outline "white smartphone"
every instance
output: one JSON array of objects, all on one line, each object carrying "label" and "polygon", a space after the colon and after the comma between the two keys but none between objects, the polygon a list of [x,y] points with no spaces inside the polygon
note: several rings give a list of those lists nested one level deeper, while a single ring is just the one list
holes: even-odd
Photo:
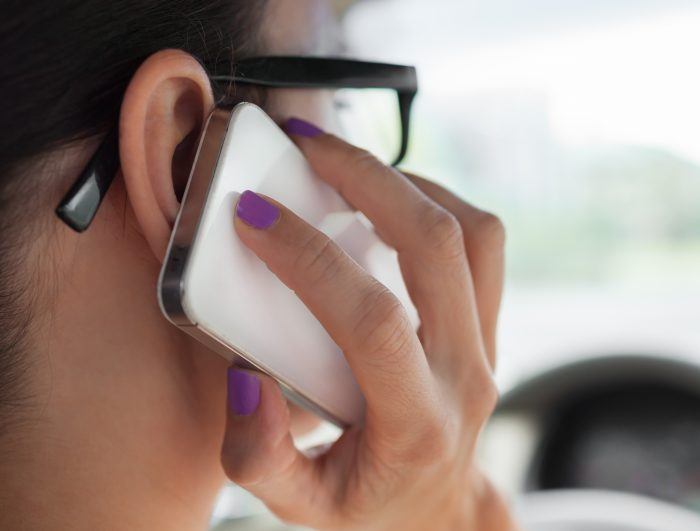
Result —
[{"label": "white smartphone", "polygon": [[243,103],[231,109],[215,109],[205,125],[159,279],[158,293],[161,310],[172,323],[230,361],[265,372],[279,382],[287,397],[341,427],[362,424],[364,416],[364,400],[343,353],[297,296],[278,279],[239,239],[234,230],[235,207],[240,193],[250,190],[272,197],[336,241],[352,258],[397,295],[417,328],[418,315],[410,300],[399,269],[396,253],[379,239],[366,219],[351,208],[334,189],[315,176],[301,152],[271,118],[255,105]]}]

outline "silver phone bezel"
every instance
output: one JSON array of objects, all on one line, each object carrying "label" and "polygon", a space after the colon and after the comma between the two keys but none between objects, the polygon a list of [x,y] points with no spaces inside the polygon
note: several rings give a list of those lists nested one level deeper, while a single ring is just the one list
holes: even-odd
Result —
[{"label": "silver phone bezel", "polygon": [[286,397],[300,406],[309,410],[343,429],[349,425],[322,405],[313,400],[300,390],[274,371],[232,345],[225,343],[201,327],[188,316],[183,303],[184,295],[184,278],[191,250],[196,239],[202,212],[206,203],[232,117],[238,106],[232,109],[216,108],[210,115],[204,125],[188,182],[182,198],[180,211],[177,216],[158,282],[158,299],[162,312],[170,322],[211,350],[242,367],[263,372],[276,380],[281,386]]}]

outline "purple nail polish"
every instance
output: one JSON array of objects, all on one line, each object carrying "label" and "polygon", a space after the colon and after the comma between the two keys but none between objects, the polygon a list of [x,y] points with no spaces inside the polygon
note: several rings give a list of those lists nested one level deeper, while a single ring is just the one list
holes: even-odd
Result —
[{"label": "purple nail polish", "polygon": [[273,225],[280,218],[280,212],[279,208],[263,199],[262,197],[251,191],[244,191],[240,197],[236,209],[236,215],[247,224],[252,227],[258,229],[267,229]]},{"label": "purple nail polish", "polygon": [[299,118],[290,118],[284,125],[284,130],[290,135],[295,135],[309,138],[313,138],[324,134],[324,131],[315,125]]},{"label": "purple nail polish", "polygon": [[243,416],[248,416],[254,413],[259,405],[260,397],[260,380],[256,377],[248,372],[242,371],[233,366],[228,368],[228,401],[229,407],[236,415]]}]

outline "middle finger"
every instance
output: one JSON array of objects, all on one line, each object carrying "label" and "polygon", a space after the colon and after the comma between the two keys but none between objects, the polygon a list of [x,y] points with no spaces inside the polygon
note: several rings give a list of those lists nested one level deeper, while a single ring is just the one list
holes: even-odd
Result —
[{"label": "middle finger", "polygon": [[474,291],[463,241],[461,226],[454,216],[423,193],[399,172],[385,165],[367,152],[353,146],[332,135],[322,134],[312,138],[298,136],[294,137],[317,175],[333,187],[353,206],[365,214],[386,243],[398,251],[400,264],[408,290],[421,318],[423,339],[433,362],[440,351],[449,357],[448,346],[463,343],[455,337],[466,335],[472,338],[480,338],[478,318],[474,300]]}]

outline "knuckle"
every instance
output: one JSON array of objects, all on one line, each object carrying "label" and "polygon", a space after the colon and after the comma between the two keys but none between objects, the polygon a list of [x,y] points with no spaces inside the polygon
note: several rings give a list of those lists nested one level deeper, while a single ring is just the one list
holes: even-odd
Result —
[{"label": "knuckle", "polygon": [[259,457],[255,453],[234,445],[225,448],[222,452],[221,461],[223,469],[227,477],[235,483],[242,486],[255,484],[263,479],[264,475],[264,468],[263,463]]},{"label": "knuckle", "polygon": [[486,418],[490,417],[496,408],[499,401],[500,395],[497,387],[492,379],[493,378],[489,378],[488,383],[485,387],[484,394],[484,415]]},{"label": "knuckle", "polygon": [[471,397],[468,402],[472,406],[468,406],[475,421],[481,423],[488,419],[494,411],[497,405],[499,398],[499,393],[491,374],[487,374],[478,379],[480,380],[473,383],[472,388]]},{"label": "knuckle", "polygon": [[464,253],[464,244],[462,227],[455,216],[443,208],[430,204],[423,213],[421,223],[424,228],[423,233],[423,238],[427,248],[440,255],[449,258],[461,257]]},{"label": "knuckle", "polygon": [[348,161],[347,159],[348,165],[357,171],[361,172],[374,169],[381,165],[376,157],[370,152],[368,150],[353,146],[350,147],[347,153]]},{"label": "knuckle", "polygon": [[500,218],[493,214],[486,212],[481,212],[476,223],[476,235],[480,244],[490,249],[498,250],[504,248],[506,237],[506,230],[504,225]]},{"label": "knuckle", "polygon": [[248,443],[239,445],[235,444],[224,447],[221,454],[221,463],[226,476],[232,481],[240,486],[248,488],[265,483],[273,477],[281,477],[289,470],[295,454],[286,452],[280,446],[280,441],[259,437],[253,445]]},{"label": "knuckle", "polygon": [[[342,164],[348,169],[346,175],[351,176],[370,176],[373,178],[380,178],[390,176],[394,170],[380,161],[377,157],[367,150],[350,145],[345,153],[345,159]],[[349,183],[341,183],[341,195],[344,191],[343,184],[347,185]]]},{"label": "knuckle", "polygon": [[389,290],[382,286],[382,287],[373,291],[363,302],[363,308],[353,332],[354,337],[358,338],[360,349],[366,353],[368,363],[375,362],[383,367],[392,364],[400,368],[403,357],[407,355],[413,332],[410,322],[401,303]]},{"label": "knuckle", "polygon": [[338,272],[342,265],[343,253],[323,232],[315,232],[300,249],[294,261],[292,268],[293,282],[297,285],[312,285],[333,278]]}]

